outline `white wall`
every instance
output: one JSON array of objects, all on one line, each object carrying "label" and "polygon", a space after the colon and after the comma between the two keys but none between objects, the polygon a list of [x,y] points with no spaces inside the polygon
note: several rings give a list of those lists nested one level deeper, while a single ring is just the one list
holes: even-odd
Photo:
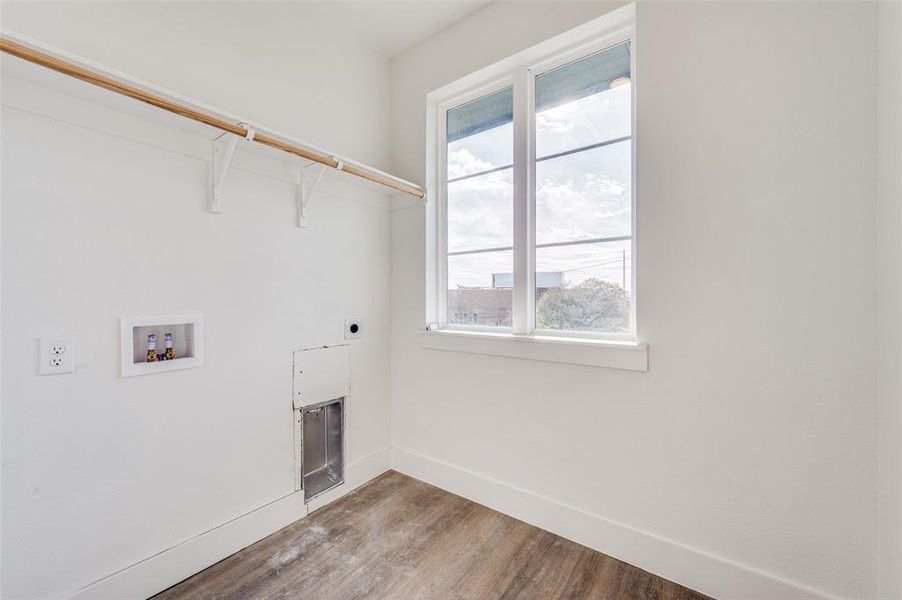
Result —
[{"label": "white wall", "polygon": [[379,167],[388,167],[389,64],[387,60],[358,45],[354,39],[327,29],[317,17],[317,7],[303,3],[275,2],[261,6],[251,2],[20,2],[15,0],[2,2],[2,26],[217,107],[251,119],[337,153]]},{"label": "white wall", "polygon": [[[876,593],[876,388],[875,312],[876,6],[864,3],[640,2],[638,13],[638,281],[640,338],[650,344],[650,371],[638,373],[420,349],[416,332],[424,323],[424,208],[412,207],[392,214],[392,438],[397,467],[470,495],[691,586],[721,597],[868,597]],[[424,179],[425,93],[607,10],[601,4],[517,3],[491,6],[393,60],[393,163],[400,176]]]},{"label": "white wall", "polygon": [[883,597],[902,597],[902,480],[902,390],[900,386],[902,326],[902,207],[902,86],[902,3],[887,1],[879,3],[878,26],[878,164],[877,240],[878,262],[878,365],[879,466],[880,494],[878,529],[880,545],[880,592]]},{"label": "white wall", "polygon": [[[349,403],[349,463],[382,452],[387,466],[389,438],[389,330],[390,224],[384,197],[361,187],[349,197],[321,194],[313,207],[308,230],[295,227],[295,186],[282,179],[234,169],[227,178],[221,216],[208,213],[208,140],[4,77],[2,123],[2,312],[3,598],[62,597],[294,491],[291,395],[291,350],[341,341],[344,317],[363,318],[367,334],[352,344],[352,393]],[[245,115],[260,118],[318,144],[378,164],[387,162],[388,63],[343,40],[330,38],[302,19],[302,8],[275,6],[256,12],[234,4],[24,7],[3,3],[4,26]],[[206,318],[206,364],[203,368],[128,379],[119,378],[119,315],[200,311]],[[75,335],[80,365],[76,374],[37,378],[35,338],[47,335]],[[179,580],[177,568],[155,582],[167,585]],[[285,166],[254,158],[274,174]],[[278,35],[262,35],[263,28],[279,25]],[[141,54],[152,48],[161,52],[156,59]],[[293,23],[279,21],[290,9]],[[257,43],[235,45],[250,35]]]}]

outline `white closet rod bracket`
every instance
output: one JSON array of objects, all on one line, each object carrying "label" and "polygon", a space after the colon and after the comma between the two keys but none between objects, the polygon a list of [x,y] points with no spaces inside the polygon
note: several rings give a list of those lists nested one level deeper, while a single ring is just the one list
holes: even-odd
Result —
[{"label": "white closet rod bracket", "polygon": [[[312,183],[308,188],[305,184],[305,167],[300,170],[298,182],[298,226],[304,228],[308,226],[308,213],[312,199],[319,186],[326,168],[326,165],[319,165],[318,171]],[[338,166],[343,166],[340,161]]]},{"label": "white closet rod bracket", "polygon": [[[236,147],[240,137],[230,133],[225,133],[212,141],[212,158],[213,178],[210,211],[216,213],[222,213],[221,193]],[[257,131],[244,123],[239,126],[246,131],[244,139],[248,141],[253,141]]]}]

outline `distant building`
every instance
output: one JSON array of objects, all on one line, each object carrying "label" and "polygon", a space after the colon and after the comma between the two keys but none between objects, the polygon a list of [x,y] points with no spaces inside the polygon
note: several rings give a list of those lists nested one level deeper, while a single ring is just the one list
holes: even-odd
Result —
[{"label": "distant building", "polygon": [[[493,326],[511,326],[513,273],[493,273],[491,288],[479,288],[461,287],[448,291],[448,323],[453,324],[463,324]],[[563,272],[538,272],[536,276],[537,302],[548,289],[562,285],[565,281]]]},{"label": "distant building", "polygon": [[[564,283],[564,272],[540,272],[536,274],[536,287],[539,289],[545,289],[558,286]],[[494,273],[492,275],[493,289],[512,289],[513,285],[513,273]]]}]

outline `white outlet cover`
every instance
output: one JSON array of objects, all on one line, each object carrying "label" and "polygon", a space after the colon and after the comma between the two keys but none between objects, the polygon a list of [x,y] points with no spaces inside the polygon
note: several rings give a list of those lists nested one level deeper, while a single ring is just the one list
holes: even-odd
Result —
[{"label": "white outlet cover", "polygon": [[[363,329],[363,325],[360,319],[346,319],[345,322],[344,335],[345,339],[355,339],[361,337]],[[357,326],[356,332],[352,332],[352,324]]]},{"label": "white outlet cover", "polygon": [[69,337],[53,337],[51,338],[40,338],[38,345],[38,375],[51,375],[75,372],[75,338]]}]

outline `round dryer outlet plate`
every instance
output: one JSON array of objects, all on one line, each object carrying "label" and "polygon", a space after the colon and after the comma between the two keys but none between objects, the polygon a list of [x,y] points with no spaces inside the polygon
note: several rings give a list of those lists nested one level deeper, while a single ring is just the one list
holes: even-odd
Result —
[{"label": "round dryer outlet plate", "polygon": [[361,337],[363,328],[361,321],[358,319],[347,319],[345,322],[345,326],[344,335],[345,339],[353,339]]}]

